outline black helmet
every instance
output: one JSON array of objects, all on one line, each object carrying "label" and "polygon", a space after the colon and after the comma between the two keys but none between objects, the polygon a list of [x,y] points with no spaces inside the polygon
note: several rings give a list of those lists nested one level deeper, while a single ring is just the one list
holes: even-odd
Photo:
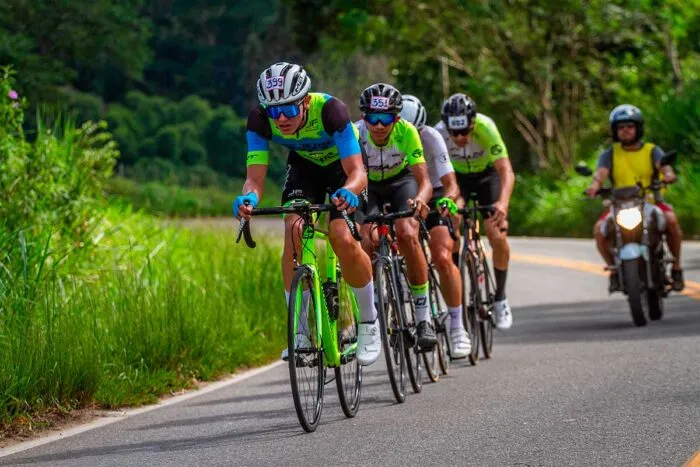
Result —
[{"label": "black helmet", "polygon": [[[471,98],[462,93],[452,94],[443,104],[441,111],[441,118],[447,129],[461,129],[468,128],[472,123],[476,115],[476,105]],[[455,118],[457,117],[466,117],[466,119]]]},{"label": "black helmet", "polygon": [[617,134],[617,124],[623,122],[633,122],[636,127],[636,136],[637,140],[642,139],[644,132],[644,118],[642,113],[639,108],[629,104],[623,104],[614,108],[611,112],[609,118],[610,128],[612,135],[614,141],[619,141]]},{"label": "black helmet", "polygon": [[365,113],[372,112],[383,112],[397,114],[402,110],[403,106],[401,93],[394,87],[385,83],[376,83],[366,88],[360,96],[359,105],[360,110]]}]

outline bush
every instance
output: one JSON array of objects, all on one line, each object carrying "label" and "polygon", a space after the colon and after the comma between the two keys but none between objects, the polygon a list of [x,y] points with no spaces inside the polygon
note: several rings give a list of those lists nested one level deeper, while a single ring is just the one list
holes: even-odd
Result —
[{"label": "bush", "polygon": [[0,219],[5,230],[33,229],[39,231],[50,229],[78,239],[90,223],[94,222],[97,199],[102,193],[107,179],[111,176],[116,159],[119,155],[116,145],[103,122],[98,123],[88,122],[78,128],[70,121],[58,119],[53,128],[46,128],[39,118],[36,137],[32,143],[27,142],[22,131],[23,114],[21,102],[7,97],[13,86],[13,78],[6,70],[0,81]]}]

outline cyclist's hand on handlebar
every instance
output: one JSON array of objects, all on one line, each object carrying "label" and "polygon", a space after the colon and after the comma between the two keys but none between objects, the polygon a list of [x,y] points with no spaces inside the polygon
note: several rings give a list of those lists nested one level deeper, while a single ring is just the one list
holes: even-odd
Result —
[{"label": "cyclist's hand on handlebar", "polygon": [[452,199],[445,197],[438,199],[437,206],[440,216],[445,217],[457,214],[458,208],[456,203]]},{"label": "cyclist's hand on handlebar", "polygon": [[248,194],[239,196],[234,200],[233,205],[233,214],[237,219],[243,218],[246,220],[250,220],[253,208],[257,206],[259,201],[257,195],[253,192],[249,192]]},{"label": "cyclist's hand on handlebar", "polygon": [[415,209],[417,215],[418,215],[424,219],[426,218],[429,211],[428,205],[423,200],[418,198],[408,200],[408,205],[410,208]]},{"label": "cyclist's hand on handlebar", "polygon": [[332,203],[336,206],[339,211],[346,210],[350,215],[359,205],[359,199],[357,195],[348,189],[343,187],[337,190],[331,195],[331,199]]}]

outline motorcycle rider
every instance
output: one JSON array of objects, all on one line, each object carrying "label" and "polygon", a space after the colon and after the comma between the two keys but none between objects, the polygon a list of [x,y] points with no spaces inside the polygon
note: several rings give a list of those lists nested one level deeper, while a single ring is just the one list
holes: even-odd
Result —
[{"label": "motorcycle rider", "polygon": [[[586,191],[589,197],[595,197],[605,180],[609,177],[614,188],[641,185],[647,187],[660,174],[663,181],[668,184],[673,183],[677,177],[672,167],[668,165],[660,166],[665,153],[660,147],[642,140],[644,133],[644,120],[642,112],[634,105],[624,104],[614,108],[609,117],[610,128],[614,144],[600,155],[592,183]],[[656,204],[666,217],[666,235],[669,248],[674,258],[672,270],[672,289],[680,292],[684,287],[683,273],[680,264],[682,233],[677,217],[669,204],[661,201]],[[611,267],[614,263],[613,253],[610,248],[605,227],[611,211],[606,210],[596,223],[593,232],[598,250],[605,262]],[[610,292],[621,290],[620,278],[617,271],[613,269],[610,274]]]}]

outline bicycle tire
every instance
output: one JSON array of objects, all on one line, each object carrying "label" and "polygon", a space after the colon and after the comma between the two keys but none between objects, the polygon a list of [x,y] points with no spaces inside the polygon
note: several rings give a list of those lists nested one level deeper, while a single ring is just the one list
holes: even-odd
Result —
[{"label": "bicycle tire", "polygon": [[[362,366],[358,364],[357,360],[353,354],[349,359],[341,362],[341,366],[334,368],[337,391],[342,410],[346,417],[353,418],[356,414],[360,405],[362,382]],[[354,310],[352,293],[339,270],[337,274],[338,310],[337,328],[338,332],[338,350],[341,354],[350,346],[357,343],[358,324]]]},{"label": "bicycle tire", "polygon": [[479,250],[483,274],[484,272],[484,294],[482,298],[484,306],[487,307],[488,319],[480,321],[479,325],[480,329],[482,349],[485,359],[490,359],[493,351],[493,330],[494,326],[493,319],[493,295],[494,291],[491,290],[493,284],[493,280],[487,259],[481,247]]},{"label": "bicycle tire", "polygon": [[[309,268],[303,266],[296,270],[291,283],[290,301],[288,307],[288,364],[293,398],[296,412],[302,428],[307,432],[314,432],[318,425],[323,407],[324,385],[325,378],[323,353],[320,348],[321,342],[313,342],[313,348],[297,348],[296,344],[298,307],[302,302],[301,295],[305,287],[310,291],[310,298],[308,306],[309,311],[315,310],[314,298],[313,273]],[[307,376],[305,369],[310,370]],[[307,329],[312,327],[307,324]]]},{"label": "bicycle tire", "polygon": [[404,403],[406,395],[406,357],[402,335],[403,324],[396,294],[396,287],[392,284],[390,263],[385,258],[381,258],[376,262],[375,273],[375,290],[377,294],[377,307],[382,344],[384,354],[391,387],[395,398],[398,403]]},{"label": "bicycle tire", "polygon": [[448,325],[449,313],[447,310],[447,304],[442,297],[442,293],[439,287],[439,284],[436,284],[436,299],[438,304],[438,315],[435,320],[436,332],[438,339],[438,343],[440,347],[438,354],[439,360],[439,364],[442,375],[447,376],[449,372],[451,349],[450,333],[450,328]]},{"label": "bicycle tire", "polygon": [[437,319],[440,311],[440,304],[438,296],[437,285],[433,280],[429,271],[429,286],[428,303],[437,338],[437,342],[432,351],[423,353],[423,360],[427,374],[431,382],[438,382],[440,378],[442,366],[441,361],[441,354],[444,348],[441,344],[442,336],[442,331],[439,323]]},{"label": "bicycle tire", "polygon": [[[399,296],[402,297],[402,306],[400,311],[404,324],[404,339],[409,345],[404,345],[407,361],[408,373],[414,393],[420,393],[422,390],[423,369],[421,352],[419,351],[417,341],[417,327],[414,302],[408,285],[409,283],[406,274],[405,265],[403,261],[398,271],[399,279]],[[406,311],[406,306],[408,302],[408,314]]]},{"label": "bicycle tire", "polygon": [[[465,247],[463,250],[460,262],[460,269],[462,280],[463,324],[469,335],[471,346],[471,350],[468,356],[471,366],[477,365],[479,358],[480,328],[477,310],[482,306],[481,301],[481,295],[475,292],[478,290],[478,280],[476,270],[471,252]],[[468,291],[466,285],[469,284]]]}]

